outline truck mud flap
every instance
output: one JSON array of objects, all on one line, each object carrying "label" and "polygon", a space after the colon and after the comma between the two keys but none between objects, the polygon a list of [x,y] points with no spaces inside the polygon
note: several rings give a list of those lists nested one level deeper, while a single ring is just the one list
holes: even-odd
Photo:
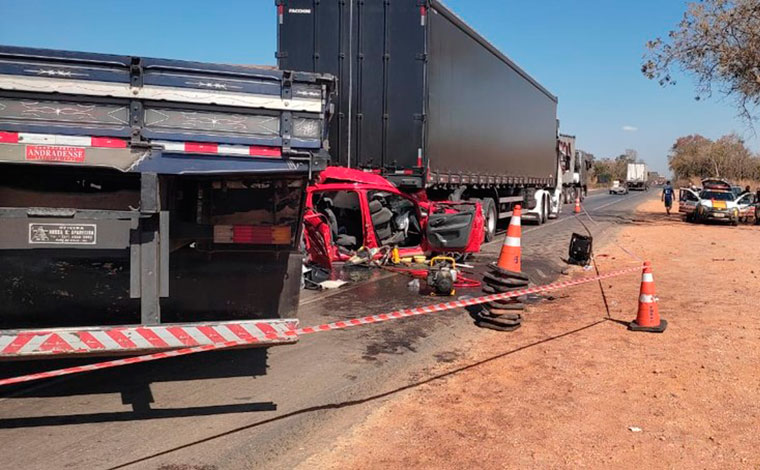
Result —
[{"label": "truck mud flap", "polygon": [[0,330],[0,360],[85,356],[106,356],[133,355],[207,345],[217,345],[232,341],[246,341],[246,347],[266,347],[297,342],[299,336],[287,334],[298,327],[298,320],[294,319],[166,324],[155,326],[133,325],[121,326],[16,330]]}]

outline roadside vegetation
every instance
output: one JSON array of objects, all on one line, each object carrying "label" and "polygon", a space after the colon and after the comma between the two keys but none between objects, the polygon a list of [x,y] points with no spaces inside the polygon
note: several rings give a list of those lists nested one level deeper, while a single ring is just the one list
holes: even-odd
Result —
[{"label": "roadside vegetation", "polygon": [[760,3],[756,0],[704,0],[697,2],[690,2],[681,22],[664,38],[657,38],[646,43],[647,50],[641,72],[649,79],[656,80],[661,86],[676,85],[675,69],[695,79],[696,99],[710,96],[716,91],[734,100],[740,115],[750,124],[758,118],[757,111],[760,104],[760,71],[758,67],[760,60]]},{"label": "roadside vegetation", "polygon": [[693,181],[708,177],[721,177],[737,183],[749,183],[760,181],[760,157],[753,155],[740,138],[734,134],[724,136],[714,141],[700,135],[696,134],[678,138],[672,147],[668,157],[669,167],[676,181]]}]

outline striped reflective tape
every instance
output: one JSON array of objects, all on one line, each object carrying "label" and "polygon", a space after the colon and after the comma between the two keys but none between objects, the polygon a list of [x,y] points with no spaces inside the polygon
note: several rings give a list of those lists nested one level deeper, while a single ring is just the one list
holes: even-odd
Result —
[{"label": "striped reflective tape", "polygon": [[[30,133],[6,132],[0,131],[0,143],[76,147],[113,148],[127,148],[129,142],[125,139],[110,137],[86,136]],[[233,156],[250,156],[268,158],[282,158],[282,152],[280,147],[266,146],[230,145],[215,143],[184,142],[168,141],[153,141],[152,144],[159,145],[169,152],[228,155]]]},{"label": "striped reflective tape", "polygon": [[642,303],[653,303],[657,301],[657,299],[655,295],[647,294],[641,294],[639,298],[639,302]]},{"label": "striped reflective tape", "polygon": [[325,331],[341,329],[356,326],[375,323],[408,317],[440,312],[457,308],[463,308],[494,301],[518,297],[525,295],[556,290],[614,277],[642,270],[640,266],[635,266],[594,276],[559,282],[475,298],[463,299],[420,307],[400,310],[382,314],[341,321],[303,328],[287,332],[286,334],[295,336]]},{"label": "striped reflective tape", "polygon": [[127,148],[127,140],[113,137],[82,136],[32,133],[0,132],[0,143],[23,144],[48,145],[84,147],[119,148]]},{"label": "striped reflective tape", "polygon": [[162,146],[166,152],[170,152],[229,155],[232,156],[249,156],[269,158],[280,158],[282,154],[280,147],[260,146],[232,145],[228,145],[213,143],[181,142],[165,141],[155,141],[152,143]]},{"label": "striped reflective tape", "polygon": [[139,353],[149,351],[184,348],[232,341],[261,342],[282,338],[285,332],[290,331],[298,325],[296,320],[253,320],[249,321],[150,326],[125,326],[101,328],[59,328],[51,330],[26,330],[7,332],[0,331],[0,358],[21,357],[37,357],[71,355]]},{"label": "striped reflective tape", "polygon": [[646,282],[650,283],[654,282],[652,273],[648,273],[644,272],[642,276],[642,282]]},{"label": "striped reflective tape", "polygon": [[[640,266],[636,266],[599,275],[497,294],[468,299],[464,299],[409,309],[405,309],[387,313],[297,329],[290,329],[283,334],[284,337],[296,337],[307,334],[342,329],[349,327],[376,323],[403,318],[433,313],[481,304],[497,300],[501,300],[529,294],[550,291],[583,284],[642,270]],[[250,344],[246,341],[233,341],[229,342],[193,347],[98,363],[32,374],[0,380],[0,386],[49,378],[156,360],[165,358],[223,349]]]}]

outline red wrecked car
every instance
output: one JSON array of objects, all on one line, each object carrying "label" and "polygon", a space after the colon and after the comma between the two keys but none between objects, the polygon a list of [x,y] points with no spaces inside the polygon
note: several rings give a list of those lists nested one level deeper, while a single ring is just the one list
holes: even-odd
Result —
[{"label": "red wrecked car", "polygon": [[306,212],[304,218],[306,249],[312,263],[330,269],[333,262],[347,261],[362,247],[369,249],[397,246],[402,257],[434,252],[456,252],[465,253],[478,252],[484,237],[484,219],[480,203],[475,202],[429,201],[403,192],[383,177],[373,173],[339,167],[329,167],[321,173],[317,183],[307,188]]}]

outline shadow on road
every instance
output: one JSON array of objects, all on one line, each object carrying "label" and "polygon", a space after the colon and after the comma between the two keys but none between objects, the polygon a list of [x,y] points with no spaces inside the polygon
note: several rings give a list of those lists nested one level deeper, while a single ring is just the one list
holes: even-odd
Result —
[{"label": "shadow on road", "polygon": [[[255,349],[214,351],[198,355],[177,357],[170,360],[135,364],[127,368],[107,369],[88,373],[75,378],[51,379],[38,385],[23,384],[3,389],[0,398],[29,397],[58,397],[99,394],[120,393],[123,404],[131,406],[133,411],[0,419],[0,429],[90,423],[198,416],[256,411],[276,411],[276,405],[270,402],[167,409],[155,409],[150,406],[154,401],[150,386],[154,383],[164,382],[263,376],[267,371],[267,349]],[[48,370],[90,363],[104,358],[91,359],[13,362],[3,364],[0,377],[10,377]]]},{"label": "shadow on road", "polygon": [[131,411],[51,416],[12,418],[0,419],[0,429],[26,428],[33,427],[116,422],[183,417],[194,417],[214,415],[267,411],[275,411],[278,407],[272,402],[237,404],[182,408],[160,409],[150,409]]},{"label": "shadow on road", "polygon": [[114,470],[145,462],[149,460],[197,445],[213,441],[217,439],[300,415],[322,411],[341,409],[364,404],[443,379],[500,359],[527,349],[569,336],[607,322],[614,319],[604,318],[569,331],[533,342],[470,364],[436,375],[426,379],[399,387],[395,389],[358,399],[336,403],[332,403],[308,407],[271,418],[259,421],[191,442],[111,467],[109,470]]}]

